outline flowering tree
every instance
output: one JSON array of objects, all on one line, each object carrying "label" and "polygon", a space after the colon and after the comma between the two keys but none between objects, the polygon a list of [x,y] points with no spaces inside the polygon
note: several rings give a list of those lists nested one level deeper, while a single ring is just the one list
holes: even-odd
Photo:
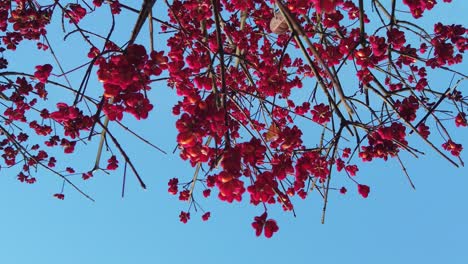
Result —
[{"label": "flowering tree", "polygon": [[[252,225],[257,235],[271,236],[279,230],[277,223],[268,217],[267,208],[275,206],[294,212],[291,198],[297,195],[303,200],[314,191],[323,201],[323,222],[330,191],[345,193],[349,187],[366,199],[372,189],[356,177],[361,163],[392,159],[399,163],[411,186],[412,182],[400,155],[404,152],[416,157],[425,154],[412,143],[420,139],[430,149],[455,166],[463,165],[461,158],[462,145],[458,144],[452,128],[467,128],[467,97],[462,95],[463,81],[468,76],[454,66],[462,62],[462,55],[467,48],[467,29],[461,25],[448,25],[438,22],[431,29],[418,26],[418,18],[430,16],[436,0],[371,1],[319,0],[207,0],[165,1],[145,0],[140,10],[119,0],[69,1],[1,0],[0,7],[1,52],[0,93],[2,109],[0,128],[0,151],[3,158],[1,167],[16,171],[19,182],[35,184],[38,171],[55,175],[65,185],[69,185],[88,199],[93,199],[75,184],[78,174],[86,181],[96,173],[112,171],[124,164],[123,177],[127,176],[127,167],[142,187],[147,188],[124,144],[115,136],[121,130],[128,131],[156,150],[163,151],[139,135],[138,127],[127,127],[124,121],[146,119],[153,108],[150,88],[163,83],[178,94],[179,102],[170,111],[178,117],[175,143],[179,156],[194,167],[193,177],[168,179],[169,193],[190,204],[189,209],[180,213],[180,221],[186,223],[190,218],[190,210],[198,207],[197,196],[209,197],[213,191],[220,201],[231,203],[247,199],[251,205],[264,207],[264,214],[255,217]],[[73,35],[87,45],[86,62],[66,71],[54,52],[48,27],[54,24],[61,24],[65,41]],[[9,70],[9,63],[26,42],[36,43],[39,50],[53,55],[54,61],[36,66],[34,72]],[[79,145],[98,149],[90,170],[78,171],[73,165],[60,162],[60,153],[73,154]],[[124,41],[115,32],[117,18],[131,13],[138,14],[129,38]],[[105,14],[110,22],[104,33],[84,27],[82,22],[99,12]],[[149,43],[136,43],[141,31],[149,32]],[[435,72],[444,72],[448,78],[442,82],[429,78]],[[98,91],[88,89],[95,75],[101,84]],[[167,49],[155,50],[153,41],[166,41]],[[75,84],[68,76],[78,72],[81,80]],[[63,188],[53,196],[65,199]],[[66,94],[69,99],[56,98],[55,93]],[[207,221],[211,214],[205,211],[201,218]],[[144,24],[149,24],[149,30],[142,30]],[[107,163],[101,162],[101,156],[106,156]]]}]

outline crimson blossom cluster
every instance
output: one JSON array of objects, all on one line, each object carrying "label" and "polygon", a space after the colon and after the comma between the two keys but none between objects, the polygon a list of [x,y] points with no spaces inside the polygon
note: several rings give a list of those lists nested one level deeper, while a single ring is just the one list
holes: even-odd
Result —
[{"label": "crimson blossom cluster", "polygon": [[[371,188],[359,174],[359,166],[365,162],[397,160],[407,174],[401,154],[405,152],[417,157],[423,153],[412,145],[416,138],[455,166],[464,165],[460,157],[463,149],[452,131],[467,128],[467,97],[462,94],[463,79],[468,77],[455,66],[463,62],[463,55],[468,46],[466,28],[462,25],[447,25],[438,20],[429,28],[419,26],[418,18],[432,16],[437,4],[435,0],[372,1],[350,0],[179,0],[161,2],[159,7],[153,0],[145,0],[140,11],[116,0],[66,3],[58,0],[45,5],[30,0],[0,1],[1,52],[13,52],[23,40],[35,41],[39,49],[49,53],[47,26],[58,16],[72,28],[70,34],[79,34],[89,48],[87,70],[78,89],[70,84],[59,62],[37,65],[33,74],[3,70],[0,74],[5,79],[0,86],[2,104],[5,108],[0,126],[0,149],[6,167],[20,167],[18,181],[36,183],[33,173],[40,167],[56,175],[87,197],[92,199],[72,182],[70,177],[77,174],[87,181],[98,171],[116,170],[121,162],[129,166],[144,188],[143,182],[125,149],[110,129],[109,123],[121,124],[128,118],[147,119],[154,106],[149,92],[156,80],[165,80],[179,100],[172,109],[172,114],[177,117],[175,142],[180,158],[190,163],[194,170],[193,178],[170,176],[167,192],[190,204],[179,216],[181,222],[188,223],[193,212],[201,208],[197,195],[207,198],[214,196],[227,203],[247,202],[262,209],[260,215],[254,217],[252,225],[256,235],[269,238],[280,229],[268,209],[276,205],[294,214],[294,201],[314,195],[323,201],[323,222],[330,195],[334,193],[346,194],[350,188],[365,199],[370,196]],[[120,43],[113,34],[114,25],[104,37],[86,29],[82,23],[104,7],[114,22],[120,13],[135,12],[139,14],[129,42]],[[61,147],[64,153],[74,153],[76,146],[96,137],[99,147],[93,169],[78,172],[71,166],[57,170],[58,159],[49,154],[49,149]],[[51,85],[75,95],[71,102],[47,103]],[[150,24],[150,45],[134,44],[145,20]],[[167,50],[157,52],[153,46],[154,29],[167,36]],[[87,84],[94,72],[103,86],[97,97],[87,90]],[[111,153],[105,167],[101,167],[99,160],[105,148]],[[158,17],[154,10],[167,10],[168,17]],[[0,64],[2,70],[8,68],[8,60],[2,57]],[[209,220],[211,213],[203,210],[202,220]],[[64,200],[63,188],[53,196]],[[440,79],[447,77],[447,82],[440,86]]]}]

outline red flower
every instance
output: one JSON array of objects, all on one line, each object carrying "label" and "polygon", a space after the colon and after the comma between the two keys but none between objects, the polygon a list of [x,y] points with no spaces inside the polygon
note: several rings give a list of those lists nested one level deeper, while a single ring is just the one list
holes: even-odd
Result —
[{"label": "red flower", "polygon": [[184,190],[180,192],[179,195],[179,200],[184,201],[188,201],[190,197],[190,193],[189,190]]},{"label": "red flower", "polygon": [[344,158],[348,158],[351,152],[351,149],[350,148],[346,148],[342,150],[344,151],[343,152],[342,157]]},{"label": "red flower", "polygon": [[254,222],[252,223],[252,227],[256,230],[255,231],[256,236],[260,236],[262,234],[264,225],[266,220],[267,214],[266,212],[259,216],[254,217]]},{"label": "red flower", "polygon": [[339,158],[336,161],[336,167],[338,172],[340,172],[345,166],[345,164],[343,160]]},{"label": "red flower", "polygon": [[307,192],[302,189],[300,189],[297,193],[297,194],[301,199],[305,199],[307,196]]},{"label": "red flower", "polygon": [[206,213],[202,215],[202,219],[203,221],[207,221],[210,217],[211,216],[210,212],[206,212]]},{"label": "red flower", "polygon": [[428,125],[427,127],[424,123],[422,123],[418,126],[418,130],[420,134],[423,138],[427,139],[430,133],[429,129]]},{"label": "red flower", "polygon": [[273,234],[279,230],[279,228],[275,220],[271,219],[270,219],[266,221],[265,226],[265,237],[270,238],[274,235]]},{"label": "red flower", "polygon": [[53,195],[55,198],[62,200],[64,200],[64,196],[65,198],[64,194],[60,193],[57,193]]},{"label": "red flower", "polygon": [[313,3],[317,13],[321,13],[322,12],[327,13],[331,13],[335,12],[335,9],[338,4],[342,2],[341,0],[312,0]]},{"label": "red flower", "polygon": [[32,177],[27,179],[26,178],[26,183],[30,184],[34,184],[36,182],[36,178]]},{"label": "red flower", "polygon": [[76,107],[70,106],[69,107],[66,103],[58,102],[57,105],[58,111],[57,111],[50,113],[49,117],[53,119],[58,122],[63,122],[75,119],[80,115],[79,111]]},{"label": "red flower", "polygon": [[98,55],[99,57],[100,51],[98,48],[94,47],[93,47],[91,48],[90,49],[90,50],[88,54],[88,58],[93,59],[91,58],[96,58]]},{"label": "red flower", "polygon": [[342,194],[346,194],[347,190],[345,187],[341,187],[340,189],[340,193]]},{"label": "red flower", "polygon": [[399,30],[395,27],[388,31],[387,32],[388,41],[391,45],[392,43],[393,48],[397,50],[401,49],[406,42],[406,40],[404,32]]},{"label": "red flower", "polygon": [[312,116],[313,121],[318,123],[320,124],[324,124],[330,121],[331,116],[331,112],[329,106],[322,103],[313,107],[315,108],[312,110],[311,111],[313,118]]},{"label": "red flower", "polygon": [[446,143],[442,144],[442,147],[446,150],[451,152],[451,154],[458,157],[463,149],[462,145],[460,144],[458,144],[449,139]]},{"label": "red flower", "polygon": [[118,105],[113,105],[105,104],[103,108],[103,111],[109,119],[111,121],[113,121],[118,120],[116,121],[121,121],[123,117],[123,113],[124,109],[122,106]]},{"label": "red flower", "polygon": [[108,161],[107,169],[110,170],[114,170],[118,168],[118,161],[115,155],[113,155]]},{"label": "red flower", "polygon": [[455,119],[455,123],[457,127],[461,127],[460,126],[464,127],[468,126],[466,115],[466,114],[467,113],[462,112],[458,113],[458,114]]},{"label": "red flower", "polygon": [[345,167],[345,169],[351,176],[355,176],[357,171],[359,171],[358,167],[355,165],[349,165]]},{"label": "red flower", "polygon": [[358,187],[358,191],[361,196],[365,198],[367,198],[369,194],[370,190],[370,187],[366,185],[359,184]]},{"label": "red flower", "polygon": [[206,198],[210,196],[211,192],[211,190],[209,189],[205,189],[203,192],[203,196]]},{"label": "red flower", "polygon": [[124,102],[127,106],[126,111],[130,113],[138,120],[142,119],[146,119],[148,117],[148,113],[153,109],[153,106],[147,98],[146,98],[141,94],[131,94],[131,96],[128,96],[126,101]]},{"label": "red flower", "polygon": [[185,224],[186,223],[187,223],[190,218],[190,213],[188,212],[184,212],[182,210],[179,216],[181,222]]},{"label": "red flower", "polygon": [[254,221],[251,226],[255,229],[256,236],[260,236],[262,233],[264,229],[265,231],[265,237],[270,238],[274,235],[273,234],[279,230],[279,228],[275,220],[271,219],[266,220],[267,216],[267,211],[260,216],[254,217]]},{"label": "red flower", "polygon": [[93,0],[93,4],[97,7],[100,7],[104,1],[105,0]]},{"label": "red flower", "polygon": [[74,152],[75,144],[76,146],[76,141],[69,141],[66,139],[62,138],[61,143],[60,145],[64,147],[64,153],[69,154]]},{"label": "red flower", "polygon": [[35,78],[36,78],[42,83],[46,83],[48,78],[50,75],[53,68],[52,65],[48,64],[44,64],[46,65],[40,65],[36,66],[36,71],[34,74]]},{"label": "red flower", "polygon": [[78,4],[70,4],[69,6],[70,10],[67,10],[67,14],[65,14],[65,17],[71,18],[70,19],[69,23],[73,23],[73,22],[77,23],[85,16],[87,12],[86,9],[85,9]]},{"label": "red flower", "polygon": [[82,176],[83,180],[87,180],[93,177],[92,171],[88,171],[90,172],[83,173]]},{"label": "red flower", "polygon": [[398,110],[401,117],[407,121],[414,121],[416,117],[416,111],[417,111],[419,107],[419,103],[416,97],[412,96],[408,96],[410,97],[406,98],[401,102],[398,100],[396,101],[395,106]]},{"label": "red flower", "polygon": [[170,194],[175,195],[178,193],[178,180],[177,178],[173,178],[169,180],[168,185],[169,186],[168,191]]}]

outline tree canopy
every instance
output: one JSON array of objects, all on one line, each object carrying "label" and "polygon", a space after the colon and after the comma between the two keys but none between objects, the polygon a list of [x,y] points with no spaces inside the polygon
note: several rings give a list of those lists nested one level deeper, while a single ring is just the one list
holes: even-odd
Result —
[{"label": "tree canopy", "polygon": [[[330,191],[345,194],[350,191],[366,198],[371,194],[371,186],[358,176],[360,165],[378,160],[398,162],[410,186],[414,187],[405,162],[409,156],[420,157],[430,150],[447,161],[447,165],[462,166],[462,146],[457,140],[466,130],[468,97],[463,94],[467,75],[460,66],[467,46],[467,30],[464,25],[446,24],[437,16],[436,5],[450,4],[450,0],[438,3],[434,0],[373,1],[353,0],[204,0],[168,1],[145,0],[140,8],[119,0],[65,1],[14,0],[0,2],[1,57],[0,62],[0,98],[1,106],[0,139],[1,167],[15,172],[19,181],[33,185],[44,173],[55,175],[61,187],[53,196],[65,200],[64,185],[93,201],[93,197],[76,182],[90,180],[96,173],[110,173],[118,168],[124,180],[122,195],[130,175],[145,189],[144,179],[118,135],[123,132],[129,133],[158,153],[178,156],[193,167],[193,175],[168,175],[168,192],[189,203],[189,209],[179,213],[180,221],[186,223],[205,198],[213,197],[228,203],[244,202],[264,208],[264,213],[254,217],[252,225],[257,236],[270,237],[279,230],[278,224],[268,214],[268,208],[276,206],[294,214],[293,197],[323,200],[323,223]],[[179,101],[169,110],[175,117],[174,154],[143,138],[138,123],[147,118],[158,105],[153,104],[158,94],[155,87],[173,90]],[[16,55],[35,48],[52,59],[48,62],[10,68]],[[83,58],[75,62],[56,55],[53,44],[58,42],[80,41],[79,49],[71,48]],[[61,161],[67,155],[78,154],[84,150],[94,149],[89,168],[76,168],[73,163]],[[118,18],[131,15],[134,22],[127,36],[122,37]],[[208,220],[211,212],[205,211],[201,219]],[[427,16],[435,19],[421,23]],[[161,128],[155,122],[154,133]]]}]

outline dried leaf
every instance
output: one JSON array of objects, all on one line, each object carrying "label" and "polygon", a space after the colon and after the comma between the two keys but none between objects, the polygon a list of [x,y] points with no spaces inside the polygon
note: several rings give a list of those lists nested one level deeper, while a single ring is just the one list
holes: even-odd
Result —
[{"label": "dried leaf", "polygon": [[278,139],[280,130],[279,129],[273,122],[269,128],[268,127],[268,132],[266,132],[265,136],[265,140],[268,142],[274,141],[274,140]]},{"label": "dried leaf", "polygon": [[273,33],[278,34],[282,34],[288,31],[289,29],[286,19],[283,16],[281,12],[276,12],[274,16],[270,22],[270,29]]}]

